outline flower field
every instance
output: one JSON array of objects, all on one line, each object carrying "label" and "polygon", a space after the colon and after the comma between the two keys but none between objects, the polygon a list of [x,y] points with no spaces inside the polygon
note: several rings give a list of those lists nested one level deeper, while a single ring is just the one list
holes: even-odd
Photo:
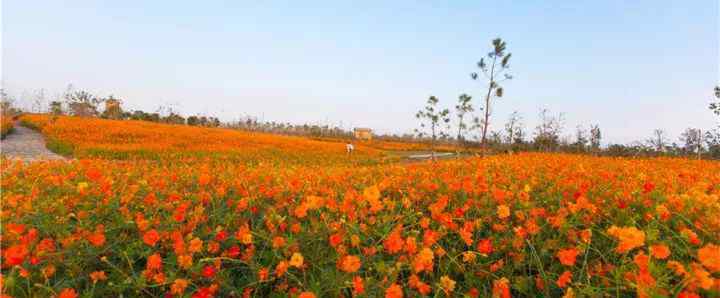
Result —
[{"label": "flower field", "polygon": [[382,162],[382,151],[359,147],[360,156],[346,157],[341,143],[332,145],[306,139],[223,130],[135,122],[32,115],[21,119],[39,128],[59,148],[65,148],[79,160],[25,163],[2,160],[2,294],[14,297],[131,297],[436,297],[716,297],[720,296],[720,162],[683,159],[628,159],[530,153],[405,164]]},{"label": "flower field", "polygon": [[[340,142],[327,142],[312,140],[306,138],[247,132],[228,129],[163,124],[141,121],[126,121],[60,116],[55,117],[39,114],[22,116],[20,120],[25,125],[39,129],[47,137],[49,149],[61,154],[84,158],[121,159],[146,159],[175,161],[189,159],[223,158],[230,162],[240,162],[245,163],[262,162],[335,165],[341,163],[349,163],[346,157],[345,144]],[[380,151],[360,145],[351,163],[372,163],[381,157]]]}]

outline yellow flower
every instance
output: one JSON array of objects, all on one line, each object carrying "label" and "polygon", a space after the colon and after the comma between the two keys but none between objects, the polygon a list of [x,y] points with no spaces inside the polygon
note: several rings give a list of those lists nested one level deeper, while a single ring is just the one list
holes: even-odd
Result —
[{"label": "yellow flower", "polygon": [[351,244],[353,247],[357,247],[360,243],[361,241],[359,236],[357,235],[352,235],[351,238]]},{"label": "yellow flower", "polygon": [[84,193],[85,189],[90,185],[86,182],[81,182],[77,184],[77,192],[80,193]]},{"label": "yellow flower", "polygon": [[298,268],[302,266],[304,262],[304,258],[303,258],[302,254],[298,253],[294,253],[291,257],[290,262],[289,261],[290,266],[296,267]]},{"label": "yellow flower", "polygon": [[447,293],[449,293],[453,291],[455,287],[456,283],[455,281],[450,278],[446,275],[441,277],[440,282],[442,289]]},{"label": "yellow flower", "polygon": [[497,206],[497,214],[500,219],[504,219],[510,216],[510,208],[504,204],[502,205]]},{"label": "yellow flower", "polygon": [[470,251],[467,251],[462,254],[463,256],[463,262],[470,263],[468,262],[473,262],[476,258],[476,254]]}]

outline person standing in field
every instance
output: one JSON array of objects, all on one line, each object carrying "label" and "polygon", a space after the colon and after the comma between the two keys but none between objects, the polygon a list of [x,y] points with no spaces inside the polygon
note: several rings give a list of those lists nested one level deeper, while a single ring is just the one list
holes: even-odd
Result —
[{"label": "person standing in field", "polygon": [[352,143],[350,142],[349,141],[346,145],[346,150],[348,155],[352,154],[354,150],[354,147]]}]

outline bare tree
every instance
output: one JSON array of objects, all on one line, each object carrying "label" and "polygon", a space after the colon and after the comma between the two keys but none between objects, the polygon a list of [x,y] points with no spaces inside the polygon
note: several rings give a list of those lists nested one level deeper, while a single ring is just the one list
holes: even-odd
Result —
[{"label": "bare tree", "polygon": [[658,152],[664,152],[666,151],[667,141],[666,134],[664,130],[660,129],[655,129],[653,132],[653,136],[649,139],[647,141],[648,144],[652,147]]},{"label": "bare tree", "polygon": [[470,112],[474,111],[471,101],[472,97],[466,94],[463,94],[459,96],[458,104],[455,107],[456,113],[458,120],[458,126],[457,141],[459,146],[463,146],[465,142],[465,138],[464,133],[467,129],[467,125],[464,121],[465,115]]},{"label": "bare tree", "polygon": [[[509,63],[512,53],[506,53],[506,44],[501,38],[497,38],[492,41],[493,50],[487,54],[488,61],[487,64],[484,57],[476,64],[488,82],[487,91],[483,108],[484,114],[484,118],[481,123],[482,132],[481,133],[481,143],[484,151],[486,148],[486,138],[489,125],[489,118],[491,114],[491,100],[494,98],[501,98],[504,91],[500,84],[501,82],[513,78],[510,74],[505,73],[509,68]],[[473,80],[477,80],[481,77],[475,72],[470,75]]]},{"label": "bare tree", "polygon": [[703,136],[701,130],[692,128],[686,128],[684,132],[681,135],[679,139],[682,146],[683,151],[688,154],[696,153],[699,157],[702,151]]},{"label": "bare tree", "polygon": [[540,122],[536,128],[534,142],[538,149],[546,151],[555,150],[560,143],[560,136],[561,136],[564,124],[564,115],[561,113],[556,116],[551,115],[547,109],[542,109],[540,112]]},{"label": "bare tree", "polygon": [[32,110],[35,112],[40,113],[44,112],[42,107],[45,107],[46,98],[45,94],[45,90],[41,88],[34,94],[33,99],[32,106],[33,106]]},{"label": "bare tree", "polygon": [[595,124],[596,125],[591,125],[590,134],[590,138],[589,140],[591,148],[594,152],[598,152],[600,148],[600,145],[602,136],[601,131],[599,127],[599,125]]},{"label": "bare tree", "polygon": [[524,137],[524,133],[522,127],[523,126],[522,122],[522,118],[518,112],[514,110],[514,112],[510,114],[509,118],[505,125],[505,142],[508,144],[517,144],[522,143]]},{"label": "bare tree", "polygon": [[67,90],[63,96],[67,104],[69,110],[74,116],[87,117],[93,117],[98,115],[98,107],[104,100],[86,91],[82,90],[74,90],[72,85],[68,85]]},{"label": "bare tree", "polygon": [[[438,107],[439,99],[434,96],[430,96],[426,103],[425,107],[416,113],[416,118],[420,119],[421,123],[420,122],[421,129],[416,131],[420,137],[422,137],[429,134],[431,140],[430,147],[432,159],[435,160],[435,145],[438,138],[443,138],[447,137],[446,130],[450,121],[448,109],[441,109]],[[424,130],[429,128],[429,132]]]},{"label": "bare tree", "polygon": [[15,103],[15,99],[7,93],[6,93],[5,89],[0,88],[0,113],[3,115],[7,115],[11,114],[14,109],[13,107]]},{"label": "bare tree", "polygon": [[573,146],[577,152],[583,152],[585,151],[589,141],[588,134],[587,132],[582,125],[578,125],[576,128],[575,141],[573,144]]}]

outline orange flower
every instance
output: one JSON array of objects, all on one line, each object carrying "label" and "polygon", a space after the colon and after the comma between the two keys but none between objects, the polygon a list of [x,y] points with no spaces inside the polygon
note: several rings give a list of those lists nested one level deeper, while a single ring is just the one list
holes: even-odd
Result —
[{"label": "orange flower", "polygon": [[182,268],[187,270],[188,269],[192,266],[193,260],[191,255],[179,255],[177,259],[178,265]]},{"label": "orange flower", "polygon": [[714,280],[709,272],[704,269],[703,267],[696,263],[691,265],[692,272],[691,283],[696,286],[706,290],[710,290],[713,286]]},{"label": "orange flower", "polygon": [[203,247],[203,241],[196,237],[190,241],[190,244],[188,250],[191,253],[197,253],[202,251]]},{"label": "orange flower", "polygon": [[143,237],[143,242],[148,245],[151,246],[155,246],[155,244],[159,241],[160,237],[159,233],[154,229],[152,229],[144,234]]},{"label": "orange flower", "polygon": [[394,228],[388,237],[383,241],[383,245],[385,249],[388,253],[393,254],[400,252],[402,250],[404,242],[401,235],[402,225],[397,226],[399,227]]},{"label": "orange flower", "polygon": [[560,250],[557,254],[557,256],[562,264],[568,266],[572,266],[575,264],[577,255],[579,254],[579,251],[575,248],[568,248],[570,249],[566,249]]},{"label": "orange flower", "polygon": [[60,298],[74,298],[78,297],[78,295],[76,291],[74,289],[70,288],[66,288],[61,291],[60,292],[57,297]]},{"label": "orange flower", "polygon": [[624,227],[620,228],[615,226],[612,226],[607,230],[608,234],[618,239],[620,243],[616,249],[616,251],[620,253],[624,253],[630,251],[635,248],[640,247],[644,245],[645,237],[645,233],[642,231],[634,227]]},{"label": "orange flower", "polygon": [[488,238],[484,239],[481,239],[478,243],[477,248],[480,253],[486,255],[488,255],[493,252],[493,247],[492,240]]},{"label": "orange flower", "polygon": [[258,277],[260,281],[264,281],[268,279],[269,275],[269,269],[265,267],[264,267],[258,270]]},{"label": "orange flower", "polygon": [[503,277],[503,278],[496,280],[493,281],[492,297],[495,298],[509,298],[511,297],[509,280],[507,278]]},{"label": "orange flower", "polygon": [[670,269],[677,275],[682,276],[684,277],[688,275],[688,273],[685,268],[684,265],[676,261],[669,261],[666,266]]},{"label": "orange flower", "polygon": [[392,285],[385,290],[385,298],[403,298],[403,291],[401,287],[395,283],[392,284]]},{"label": "orange flower", "polygon": [[189,283],[188,280],[184,279],[176,279],[171,286],[171,293],[178,295],[182,295],[184,292]]},{"label": "orange flower", "polygon": [[295,252],[297,253],[293,253],[289,262],[289,265],[295,267],[299,268],[303,266],[304,260],[302,254]]},{"label": "orange flower", "polygon": [[502,204],[504,205],[498,205],[497,208],[497,214],[500,219],[504,219],[509,217],[510,215],[510,208],[506,205]]},{"label": "orange flower", "polygon": [[701,243],[701,241],[695,232],[688,228],[683,228],[685,229],[681,230],[681,234],[687,237],[689,242],[694,245],[700,245]]},{"label": "orange flower", "polygon": [[564,271],[559,277],[556,282],[557,285],[561,288],[565,288],[571,281],[572,277],[572,273],[569,271]]},{"label": "orange flower", "polygon": [[432,250],[426,247],[424,247],[412,261],[414,272],[418,273],[424,271],[432,272],[434,263],[433,265],[434,254]]},{"label": "orange flower", "polygon": [[87,239],[93,246],[98,247],[102,246],[105,243],[106,239],[104,234],[102,233],[92,233],[94,234],[90,234]]},{"label": "orange flower", "polygon": [[294,211],[294,215],[299,218],[303,218],[307,216],[308,206],[305,204],[300,204],[300,205],[296,207]]},{"label": "orange flower", "polygon": [[355,295],[359,295],[364,293],[364,285],[363,280],[361,277],[357,276],[355,276],[352,281],[353,287],[353,292]]},{"label": "orange flower", "polygon": [[666,259],[671,254],[670,250],[666,245],[662,244],[658,244],[650,246],[650,254],[654,257],[658,259]]},{"label": "orange flower", "polygon": [[300,298],[314,298],[316,297],[314,293],[310,292],[305,291],[307,292],[303,292],[297,297]]},{"label": "orange flower", "polygon": [[720,272],[720,245],[708,244],[698,250],[698,258],[701,264],[706,267],[710,271],[715,273]]},{"label": "orange flower", "polygon": [[415,254],[417,251],[417,245],[416,238],[414,237],[407,237],[405,240],[405,245],[404,250],[409,254]]},{"label": "orange flower", "polygon": [[102,246],[105,243],[106,239],[104,232],[104,226],[99,224],[96,228],[95,232],[89,235],[88,236],[88,240],[93,246],[98,247]]},{"label": "orange flower", "polygon": [[90,277],[93,282],[93,283],[97,283],[99,281],[106,280],[107,278],[106,273],[103,271],[95,271],[90,274]]},{"label": "orange flower", "polygon": [[248,225],[246,224],[240,227],[236,234],[236,238],[243,244],[244,244],[248,245],[253,243],[253,237],[250,229]]},{"label": "orange flower", "polygon": [[53,276],[56,271],[56,270],[55,266],[51,265],[47,265],[42,269],[42,273],[45,278],[48,279]]},{"label": "orange flower", "polygon": [[344,257],[343,258],[341,262],[341,270],[346,272],[351,273],[358,271],[361,266],[361,261],[359,257],[352,255],[348,255]]},{"label": "orange flower", "polygon": [[289,266],[287,261],[280,261],[276,266],[275,271],[275,275],[278,277],[282,277],[287,271]]},{"label": "orange flower", "polygon": [[582,231],[581,231],[580,235],[583,242],[588,243],[590,243],[592,236],[592,230],[590,229],[586,229]]},{"label": "orange flower", "polygon": [[283,247],[285,245],[286,241],[284,237],[277,236],[273,238],[272,243],[272,247],[275,249]]},{"label": "orange flower", "polygon": [[156,270],[160,270],[162,267],[162,259],[160,255],[156,253],[148,257],[147,263],[146,265],[146,269],[151,271]]},{"label": "orange flower", "polygon": [[161,272],[156,274],[151,279],[157,284],[164,284],[166,280],[165,274]]}]

